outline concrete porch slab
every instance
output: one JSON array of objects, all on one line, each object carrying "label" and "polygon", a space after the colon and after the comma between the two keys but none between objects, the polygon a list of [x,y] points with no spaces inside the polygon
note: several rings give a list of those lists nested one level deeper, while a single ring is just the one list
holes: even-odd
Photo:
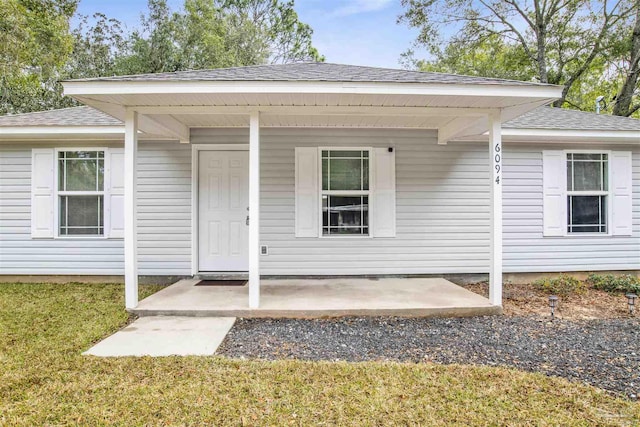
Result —
[{"label": "concrete porch slab", "polygon": [[121,330],[101,341],[82,354],[104,357],[139,356],[164,356],[213,355],[234,323],[236,318],[222,317],[198,318],[173,316],[169,317],[151,316],[138,319]]},{"label": "concrete porch slab", "polygon": [[377,316],[442,317],[456,317],[501,314],[501,307],[491,305],[488,299],[441,278],[382,278],[378,279],[356,278],[331,278],[327,279],[306,279],[262,280],[260,307],[256,309],[248,309],[248,286],[195,286],[197,279],[182,280],[141,301],[136,309],[130,311],[140,316],[172,315],[177,316],[269,317]]}]

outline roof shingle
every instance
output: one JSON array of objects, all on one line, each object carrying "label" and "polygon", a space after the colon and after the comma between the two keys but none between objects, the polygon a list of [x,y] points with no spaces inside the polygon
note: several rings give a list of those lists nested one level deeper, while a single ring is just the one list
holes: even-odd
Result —
[{"label": "roof shingle", "polygon": [[349,82],[412,83],[495,85],[541,86],[540,83],[460,75],[362,66],[347,65],[321,62],[302,62],[304,63],[277,64],[250,66],[204,70],[181,71],[165,73],[130,75],[72,80],[76,81],[286,81]]},{"label": "roof shingle", "polygon": [[559,108],[545,107],[539,107],[512,120],[503,124],[503,128],[526,129],[544,129],[567,130],[595,130],[604,131],[609,130],[632,131],[636,130],[640,131],[640,120],[631,118],[586,112]]},{"label": "roof shingle", "polygon": [[123,122],[107,114],[88,106],[80,106],[61,109],[19,114],[0,116],[0,127],[15,126],[122,126]]}]

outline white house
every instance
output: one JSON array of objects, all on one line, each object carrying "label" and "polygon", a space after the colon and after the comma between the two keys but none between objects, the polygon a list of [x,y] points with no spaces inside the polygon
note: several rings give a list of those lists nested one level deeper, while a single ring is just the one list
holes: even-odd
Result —
[{"label": "white house", "polygon": [[259,306],[260,276],[436,275],[490,273],[491,304],[501,305],[502,273],[640,270],[640,120],[545,107],[560,95],[561,87],[527,82],[322,63],[301,63],[64,81],[65,93],[87,106],[51,111],[0,117],[0,275],[125,275],[127,308],[137,307],[138,275],[190,276],[227,272],[249,272],[249,306]]}]

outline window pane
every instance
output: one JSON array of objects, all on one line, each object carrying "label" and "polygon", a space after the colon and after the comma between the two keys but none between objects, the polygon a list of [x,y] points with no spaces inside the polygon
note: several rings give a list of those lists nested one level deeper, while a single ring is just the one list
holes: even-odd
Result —
[{"label": "window pane", "polygon": [[59,181],[58,188],[62,191],[102,191],[104,187],[104,152],[100,151],[94,152],[63,152],[59,153]]},{"label": "window pane", "polygon": [[353,151],[337,150],[333,150],[329,152],[329,157],[334,158],[361,158],[363,153],[362,151]]},{"label": "window pane", "polygon": [[573,160],[578,161],[599,161],[605,159],[606,159],[607,154],[597,153],[572,153]]},{"label": "window pane", "polygon": [[605,196],[569,196],[568,201],[568,230],[571,233],[588,232],[607,232],[606,225],[607,200]]},{"label": "window pane", "polygon": [[602,167],[601,162],[573,162],[573,191],[602,191],[602,186],[601,178],[602,176]]},{"label": "window pane", "polygon": [[323,196],[323,234],[326,235],[368,235],[368,196]]},{"label": "window pane", "polygon": [[327,190],[329,189],[328,168],[329,164],[329,160],[327,159],[323,159],[322,162],[322,188],[323,190]]},{"label": "window pane", "polygon": [[104,224],[103,221],[103,213],[104,209],[103,202],[103,196],[60,196],[60,201],[59,205],[60,209],[60,235],[103,235]]},{"label": "window pane", "polygon": [[322,153],[322,189],[335,191],[364,190],[369,190],[369,160],[367,151],[352,151],[330,150],[324,150]]},{"label": "window pane", "polygon": [[331,159],[329,166],[329,190],[362,190],[362,176],[361,174],[362,170],[361,159]]}]

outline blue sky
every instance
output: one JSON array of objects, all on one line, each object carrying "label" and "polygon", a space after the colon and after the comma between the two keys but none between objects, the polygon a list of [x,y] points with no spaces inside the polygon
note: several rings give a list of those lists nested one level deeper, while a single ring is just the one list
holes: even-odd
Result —
[{"label": "blue sky", "polygon": [[[396,24],[397,17],[402,11],[399,0],[296,0],[296,9],[302,22],[309,23],[314,30],[314,44],[329,62],[399,68],[400,54],[410,47],[417,33],[403,25]],[[85,15],[101,12],[126,24],[128,28],[135,26],[141,13],[146,11],[147,0],[81,0],[78,12]],[[184,0],[167,0],[173,9],[179,9]]]}]

